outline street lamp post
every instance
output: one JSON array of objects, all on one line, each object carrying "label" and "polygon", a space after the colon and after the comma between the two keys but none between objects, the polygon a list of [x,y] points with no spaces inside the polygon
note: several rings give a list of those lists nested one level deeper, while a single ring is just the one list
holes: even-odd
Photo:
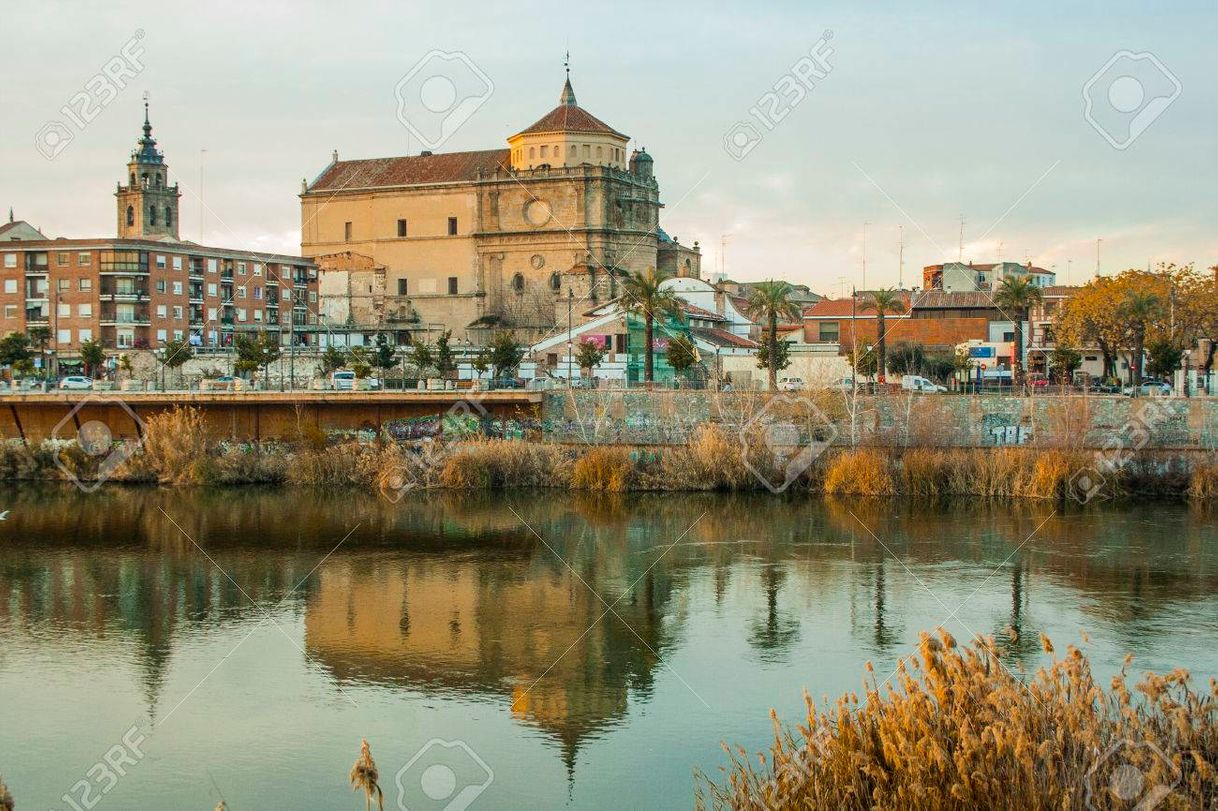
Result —
[{"label": "street lamp post", "polygon": [[567,347],[568,351],[567,364],[567,378],[568,388],[571,388],[573,382],[572,375],[573,351],[573,305],[574,301],[573,288],[569,286],[568,291],[568,336]]}]

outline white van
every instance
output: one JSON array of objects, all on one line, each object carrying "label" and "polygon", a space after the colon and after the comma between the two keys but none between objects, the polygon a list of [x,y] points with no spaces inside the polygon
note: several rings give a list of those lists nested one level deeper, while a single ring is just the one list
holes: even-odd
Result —
[{"label": "white van", "polygon": [[946,387],[936,384],[924,377],[917,375],[903,375],[901,381],[902,390],[927,393],[944,393],[947,391]]},{"label": "white van", "polygon": [[353,390],[355,387],[355,372],[350,370],[339,370],[331,373],[331,388],[335,390]]},{"label": "white van", "polygon": [[805,387],[805,382],[802,377],[783,377],[778,380],[777,386],[780,391],[802,391]]}]

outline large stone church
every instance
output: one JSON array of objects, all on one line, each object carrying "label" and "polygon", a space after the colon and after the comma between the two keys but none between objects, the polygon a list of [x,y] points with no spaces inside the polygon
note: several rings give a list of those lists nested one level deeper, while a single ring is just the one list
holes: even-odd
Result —
[{"label": "large stone church", "polygon": [[569,306],[575,316],[619,295],[621,275],[655,267],[669,275],[700,277],[700,253],[696,242],[688,248],[659,229],[660,196],[652,157],[643,149],[629,150],[630,138],[580,107],[568,76],[557,107],[507,140],[507,148],[374,159],[334,160],[301,192],[302,254],[315,260],[321,271],[322,313],[335,328],[423,335],[450,328],[455,339],[481,345],[495,330],[511,329],[519,340],[530,342],[567,324]]}]

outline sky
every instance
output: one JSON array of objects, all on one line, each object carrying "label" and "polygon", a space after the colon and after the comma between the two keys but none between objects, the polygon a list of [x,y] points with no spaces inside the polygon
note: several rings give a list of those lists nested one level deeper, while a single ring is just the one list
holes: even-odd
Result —
[{"label": "sky", "polygon": [[[701,242],[704,276],[722,270],[737,280],[784,278],[831,296],[855,287],[919,286],[922,266],[943,261],[1027,261],[1057,271],[1059,283],[1085,282],[1099,267],[1104,274],[1160,262],[1218,264],[1218,99],[1215,4],[1146,2],[977,4],[659,3],[183,3],[27,3],[6,7],[5,81],[0,89],[0,203],[52,236],[88,237],[115,233],[114,190],[142,125],[143,93],[149,95],[156,137],[182,190],[181,237],[223,247],[298,252],[300,183],[321,173],[335,148],[344,159],[417,153],[421,141],[398,119],[398,86],[433,71],[437,52],[462,73],[454,122],[435,151],[504,148],[506,137],[530,124],[558,103],[566,50],[579,103],[653,155],[662,198],[661,226],[684,243]],[[95,78],[116,64],[138,75]]]}]

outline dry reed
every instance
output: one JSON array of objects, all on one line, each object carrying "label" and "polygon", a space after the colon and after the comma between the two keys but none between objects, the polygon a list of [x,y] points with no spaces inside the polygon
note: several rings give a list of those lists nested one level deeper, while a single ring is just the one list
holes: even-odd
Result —
[{"label": "dry reed", "polygon": [[[820,711],[806,694],[806,722],[793,731],[784,728],[771,711],[776,736],[770,750],[752,761],[745,749],[725,747],[731,759],[722,784],[701,778],[697,807],[880,809],[1110,809],[1134,807],[1118,797],[1128,788],[1153,801],[1137,807],[1170,809],[1211,808],[1218,798],[1218,684],[1211,679],[1209,693],[1193,690],[1187,671],[1148,675],[1131,690],[1127,683],[1128,661],[1107,692],[1093,680],[1089,661],[1073,646],[1025,683],[999,663],[993,639],[981,639],[962,651],[948,633],[922,635],[917,656],[901,662],[894,687],[879,685],[870,663],[862,702],[853,692]],[[1046,652],[1054,652],[1050,642],[1042,638]]]},{"label": "dry reed", "polygon": [[822,487],[824,493],[838,495],[883,496],[893,495],[897,492],[896,485],[889,468],[890,457],[881,451],[870,448],[860,448],[835,454],[828,462]]},{"label": "dry reed", "polygon": [[634,466],[627,451],[619,447],[594,447],[589,450],[574,463],[571,478],[571,487],[575,489],[620,492],[628,490],[633,478]]}]

